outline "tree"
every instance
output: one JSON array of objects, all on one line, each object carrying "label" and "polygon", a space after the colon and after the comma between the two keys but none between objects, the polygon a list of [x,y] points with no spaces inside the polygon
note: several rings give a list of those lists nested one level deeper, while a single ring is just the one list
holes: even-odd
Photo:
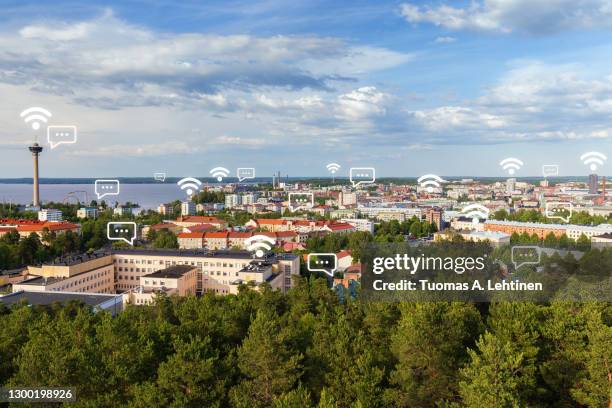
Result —
[{"label": "tree", "polygon": [[285,341],[288,337],[289,333],[281,328],[279,317],[269,312],[259,311],[249,329],[248,334],[238,352],[238,366],[244,379],[231,391],[231,399],[235,406],[242,407],[263,407],[270,406],[275,398],[293,389],[301,373],[301,363],[302,355],[286,349]]},{"label": "tree", "polygon": [[397,360],[397,364],[390,376],[390,381],[396,387],[388,391],[386,399],[400,406],[434,407],[446,401],[453,401],[458,393],[457,384],[457,370],[468,361],[467,347],[473,346],[473,341],[483,329],[479,312],[471,305],[466,303],[424,302],[426,303],[404,304],[400,305],[402,316],[392,339],[391,348]]},{"label": "tree", "polygon": [[152,245],[156,248],[178,248],[178,241],[176,235],[167,229],[164,228],[158,231]]},{"label": "tree", "polygon": [[459,392],[464,405],[469,408],[496,407],[516,407],[529,406],[528,402],[521,399],[521,389],[525,387],[532,388],[534,384],[534,368],[526,359],[520,348],[508,341],[502,340],[490,332],[486,332],[476,344],[477,351],[472,349],[468,350],[471,361],[468,366],[460,370],[462,380],[459,383]]},{"label": "tree", "polygon": [[229,380],[223,377],[223,364],[220,359],[218,351],[212,346],[210,338],[202,339],[196,336],[183,340],[177,337],[174,341],[174,352],[168,360],[160,364],[156,384],[146,384],[138,390],[136,400],[141,400],[136,406],[195,407],[219,407],[224,406],[225,392],[225,383]]}]

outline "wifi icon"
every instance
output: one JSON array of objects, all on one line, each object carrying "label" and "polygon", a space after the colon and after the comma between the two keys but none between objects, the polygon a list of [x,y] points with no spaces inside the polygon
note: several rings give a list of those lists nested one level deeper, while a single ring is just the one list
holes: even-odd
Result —
[{"label": "wifi icon", "polygon": [[20,115],[24,120],[25,123],[30,123],[32,121],[31,126],[33,130],[38,130],[42,123],[47,123],[49,118],[53,115],[47,110],[43,108],[39,107],[32,107],[22,111]]},{"label": "wifi icon", "polygon": [[333,175],[342,167],[337,163],[330,163],[326,165],[327,170]]},{"label": "wifi icon", "polygon": [[216,167],[212,169],[211,169],[209,173],[220,182],[221,182],[223,178],[228,176],[230,172],[229,170],[223,167]]},{"label": "wifi icon", "polygon": [[418,178],[417,181],[421,187],[425,188],[430,193],[434,192],[434,188],[441,188],[441,183],[445,183],[447,181],[434,174],[427,174]]},{"label": "wifi icon", "polygon": [[194,194],[194,192],[198,191],[200,187],[202,184],[202,182],[195,178],[191,177],[187,177],[178,181],[177,184],[180,188],[180,189],[185,191],[188,196],[190,196]]},{"label": "wifi icon", "polygon": [[607,158],[603,153],[594,151],[588,152],[580,156],[580,160],[587,166],[588,164],[591,171],[596,171],[598,167],[603,165]]},{"label": "wifi icon", "polygon": [[490,211],[488,208],[480,204],[471,204],[461,209],[461,214],[469,218],[472,218],[472,223],[477,225],[479,221],[488,219]]},{"label": "wifi icon", "polygon": [[247,250],[251,251],[255,251],[255,255],[259,258],[263,257],[264,254],[264,250],[269,251],[276,242],[274,238],[264,235],[254,235],[254,236],[247,238],[245,242]]},{"label": "wifi icon", "polygon": [[512,157],[509,158],[504,159],[499,163],[501,167],[502,165],[503,170],[507,171],[509,175],[512,175],[523,166],[524,163],[520,160],[516,158]]}]

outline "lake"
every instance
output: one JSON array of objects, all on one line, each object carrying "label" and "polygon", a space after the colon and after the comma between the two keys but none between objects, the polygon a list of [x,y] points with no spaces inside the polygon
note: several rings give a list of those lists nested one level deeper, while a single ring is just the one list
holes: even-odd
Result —
[{"label": "lake", "polygon": [[[177,185],[173,183],[161,183],[157,184],[120,184],[120,194],[117,196],[106,196],[102,198],[108,203],[114,203],[116,201],[123,203],[128,201],[139,204],[143,209],[155,209],[162,203],[166,203],[175,200],[184,200],[186,197],[185,193],[181,191]],[[94,183],[90,184],[40,184],[40,198],[43,204],[48,201],[61,202],[65,201],[70,192],[74,192],[83,203],[86,194],[86,203],[97,198],[94,192]],[[32,202],[32,184],[0,184],[0,202],[4,203],[23,204],[28,204]],[[76,202],[71,197],[70,202]]]}]

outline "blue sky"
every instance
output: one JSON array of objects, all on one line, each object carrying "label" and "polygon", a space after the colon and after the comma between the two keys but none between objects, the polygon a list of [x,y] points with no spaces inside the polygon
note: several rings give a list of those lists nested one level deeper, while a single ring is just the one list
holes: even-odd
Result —
[{"label": "blue sky", "polygon": [[559,164],[561,175],[580,175],[589,173],[578,157],[591,150],[612,154],[612,66],[612,0],[552,0],[396,1],[390,2],[268,1],[179,2],[169,1],[66,2],[1,1],[0,29],[0,177],[30,177],[29,155],[23,148],[35,136],[18,115],[29,106],[44,106],[54,114],[49,124],[73,124],[79,127],[79,143],[45,150],[42,157],[43,176],[148,176],[159,170],[174,176],[204,175],[213,167],[255,167],[262,176],[278,170],[291,175],[326,175],[325,163],[339,162],[346,174],[351,166],[374,166],[379,176],[417,176],[428,173],[447,175],[504,176],[498,161],[512,155],[526,163],[517,175],[539,175],[542,164]]}]

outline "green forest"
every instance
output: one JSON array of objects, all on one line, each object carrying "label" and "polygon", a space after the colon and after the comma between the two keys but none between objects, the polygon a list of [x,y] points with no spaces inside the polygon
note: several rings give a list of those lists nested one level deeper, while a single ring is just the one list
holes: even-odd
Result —
[{"label": "green forest", "polygon": [[369,303],[357,300],[341,301],[322,278],[299,278],[286,296],[263,285],[261,292],[243,287],[238,295],[177,298],[159,297],[155,306],[130,306],[116,317],[74,303],[44,307],[18,306],[0,309],[0,379],[7,386],[75,386],[78,407],[398,407],[608,407],[612,389],[612,306],[608,303],[508,303],[478,304],[454,302],[392,303]]}]

